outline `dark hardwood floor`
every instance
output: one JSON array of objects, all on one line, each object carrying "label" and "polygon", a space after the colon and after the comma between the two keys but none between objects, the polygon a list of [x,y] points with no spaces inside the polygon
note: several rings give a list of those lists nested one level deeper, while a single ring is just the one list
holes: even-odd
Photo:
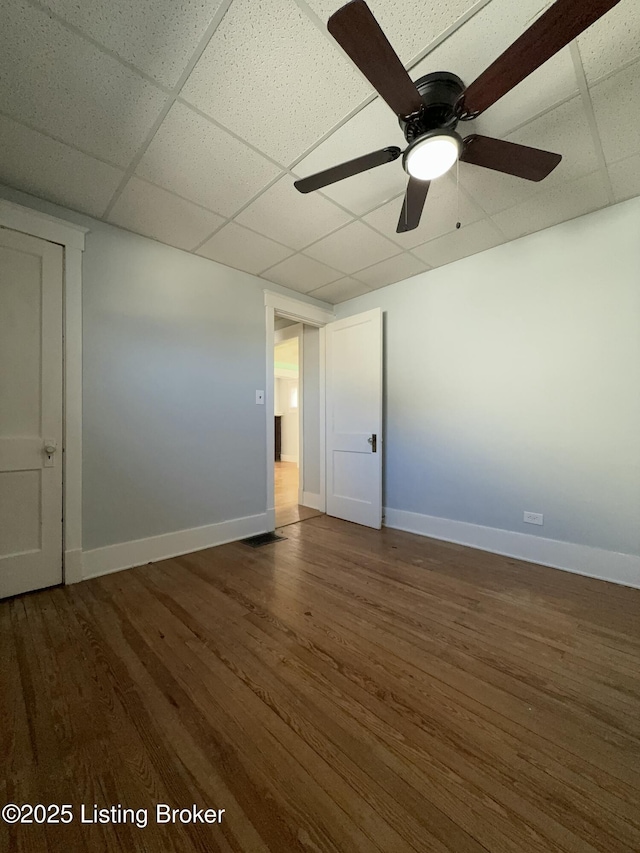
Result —
[{"label": "dark hardwood floor", "polygon": [[[10,851],[176,851],[240,851],[372,853],[637,853],[640,849],[640,592],[392,530],[372,531],[322,516],[286,528],[287,540],[255,550],[236,543],[82,583],[0,602],[0,736],[3,760],[1,803],[71,803],[76,817],[70,825],[0,825],[0,849]],[[156,825],[155,803],[225,809],[220,825]],[[149,824],[80,824],[80,805],[149,809]]]}]

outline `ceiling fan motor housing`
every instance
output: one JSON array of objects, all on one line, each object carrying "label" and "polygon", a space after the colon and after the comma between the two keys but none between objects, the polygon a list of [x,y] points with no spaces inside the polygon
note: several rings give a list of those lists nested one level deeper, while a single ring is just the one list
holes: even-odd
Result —
[{"label": "ceiling fan motor housing", "polygon": [[399,122],[408,143],[427,132],[439,129],[455,130],[458,122],[458,115],[455,108],[457,102],[465,88],[464,84],[458,76],[449,72],[433,72],[416,80],[415,85],[423,99],[424,107],[418,114],[407,117],[399,117]]}]

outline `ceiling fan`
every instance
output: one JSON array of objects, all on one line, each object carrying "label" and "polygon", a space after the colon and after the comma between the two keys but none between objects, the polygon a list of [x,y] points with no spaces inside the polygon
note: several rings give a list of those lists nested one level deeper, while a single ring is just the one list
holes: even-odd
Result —
[{"label": "ceiling fan", "polygon": [[310,192],[402,157],[402,163],[409,179],[397,227],[398,234],[418,227],[431,181],[447,172],[457,160],[509,174],[532,181],[542,181],[560,163],[561,155],[477,134],[463,138],[455,131],[458,123],[476,118],[617,4],[621,0],[557,0],[467,88],[457,75],[447,72],[433,72],[413,82],[364,0],[352,0],[329,17],[328,30],[397,116],[408,144],[404,152],[398,147],[387,147],[296,181],[294,185],[302,193]]}]

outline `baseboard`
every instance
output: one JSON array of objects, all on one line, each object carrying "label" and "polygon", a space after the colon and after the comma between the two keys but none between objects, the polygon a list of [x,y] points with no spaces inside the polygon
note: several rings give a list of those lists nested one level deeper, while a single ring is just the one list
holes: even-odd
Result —
[{"label": "baseboard", "polygon": [[293,455],[289,455],[281,454],[281,456],[280,461],[285,462],[292,462],[297,464],[298,462],[298,457]]},{"label": "baseboard", "polygon": [[274,531],[276,526],[275,508],[271,508],[267,510],[266,517],[266,531]]},{"label": "baseboard", "polygon": [[64,572],[63,576],[65,585],[76,583],[83,580],[83,552],[79,549],[69,550],[64,552]]},{"label": "baseboard", "polygon": [[256,515],[190,529],[183,530],[148,538],[112,545],[87,551],[82,554],[83,578],[87,579],[146,564],[223,544],[268,531],[273,528],[269,526],[267,513]]},{"label": "baseboard", "polygon": [[320,510],[321,502],[321,498],[320,494],[303,491],[301,497],[300,504],[306,507],[311,509]]},{"label": "baseboard", "polygon": [[385,508],[385,526],[498,554],[602,580],[633,587],[640,588],[640,557],[542,537],[393,509]]}]

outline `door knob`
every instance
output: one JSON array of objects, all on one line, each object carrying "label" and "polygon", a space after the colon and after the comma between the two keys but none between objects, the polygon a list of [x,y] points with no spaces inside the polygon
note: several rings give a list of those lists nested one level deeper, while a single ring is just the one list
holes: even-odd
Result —
[{"label": "door knob", "polygon": [[57,447],[53,444],[46,444],[44,448],[45,452],[47,455],[51,455],[56,452]]},{"label": "door knob", "polygon": [[367,440],[370,445],[371,445],[372,449],[372,453],[378,452],[377,451],[377,438],[376,434],[372,434]]}]

